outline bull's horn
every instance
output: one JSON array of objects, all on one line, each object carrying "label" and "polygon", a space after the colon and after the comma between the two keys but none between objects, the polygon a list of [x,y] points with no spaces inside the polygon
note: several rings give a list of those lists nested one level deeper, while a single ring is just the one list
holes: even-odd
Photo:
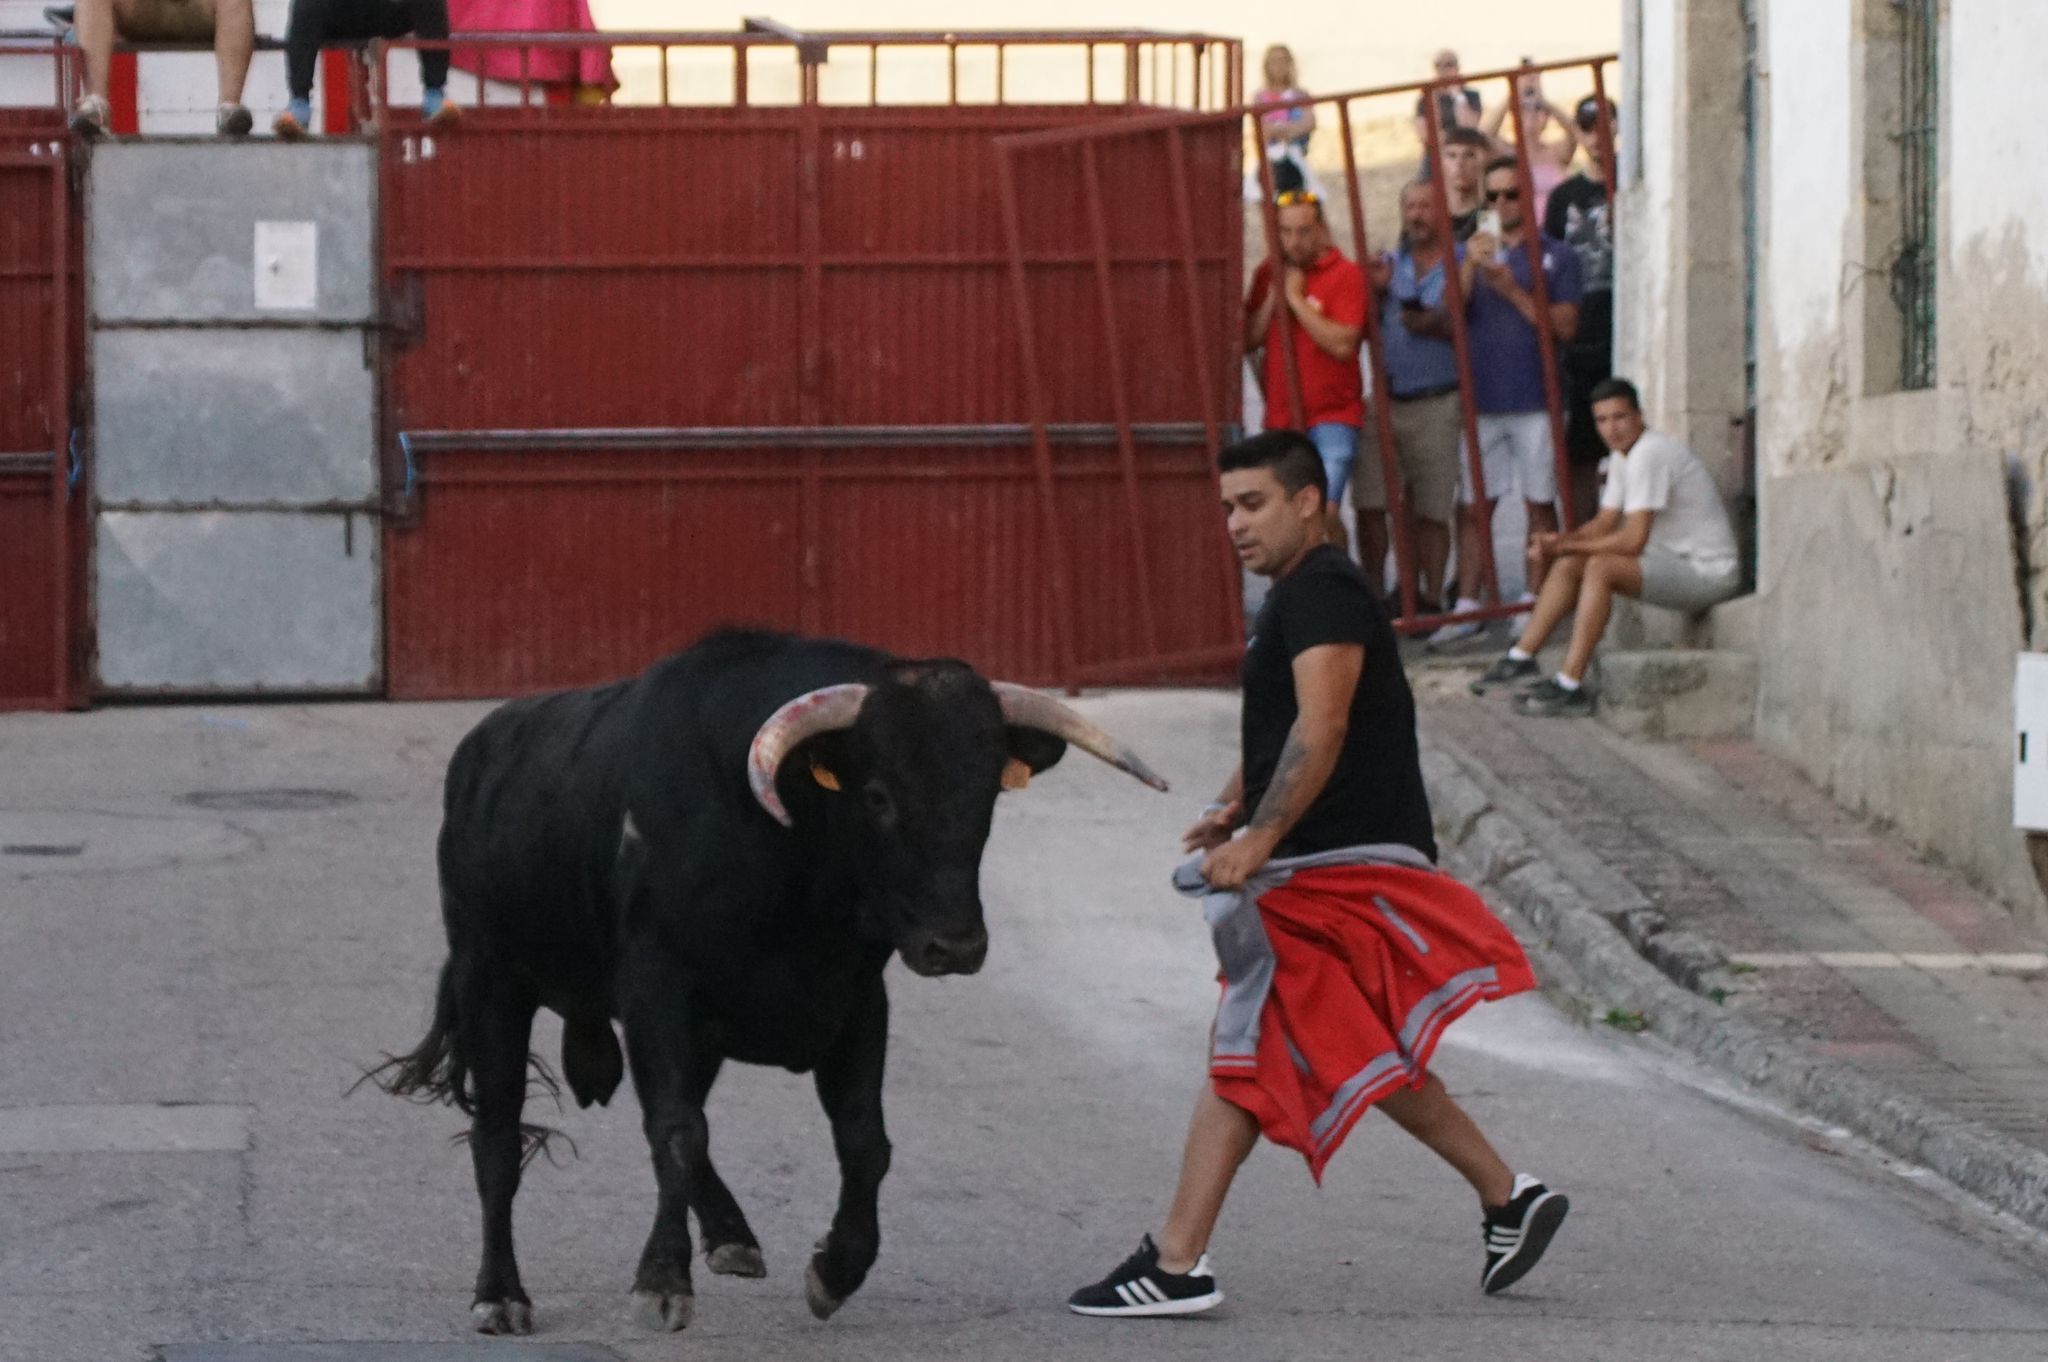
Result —
[{"label": "bull's horn", "polygon": [[1006,723],[1038,729],[1064,740],[1162,792],[1168,789],[1167,782],[1150,769],[1138,756],[1063,702],[1039,691],[1012,683],[992,682],[992,687],[1001,705]]},{"label": "bull's horn", "polygon": [[782,761],[797,745],[820,733],[851,728],[870,688],[862,684],[841,684],[810,691],[784,704],[762,725],[752,742],[749,754],[749,777],[752,791],[763,808],[786,827],[794,823],[776,791],[776,778]]}]

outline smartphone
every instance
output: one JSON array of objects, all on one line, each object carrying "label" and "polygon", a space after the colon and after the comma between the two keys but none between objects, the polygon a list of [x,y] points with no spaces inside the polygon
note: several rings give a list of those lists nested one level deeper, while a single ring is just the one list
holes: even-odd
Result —
[{"label": "smartphone", "polygon": [[1402,311],[1411,312],[1423,312],[1429,309],[1417,298],[1411,297],[1400,299],[1400,307]]},{"label": "smartphone", "polygon": [[1476,231],[1498,238],[1501,234],[1502,228],[1501,218],[1497,210],[1489,208],[1482,210],[1478,218]]}]

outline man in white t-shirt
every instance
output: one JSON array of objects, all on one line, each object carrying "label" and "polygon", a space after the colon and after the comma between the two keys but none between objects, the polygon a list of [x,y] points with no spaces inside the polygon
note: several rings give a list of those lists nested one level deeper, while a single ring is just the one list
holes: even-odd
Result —
[{"label": "man in white t-shirt", "polygon": [[1696,613],[1736,595],[1741,585],[1735,534],[1708,469],[1680,439],[1646,429],[1635,387],[1624,379],[1610,378],[1594,386],[1591,405],[1597,429],[1609,449],[1598,515],[1574,532],[1536,535],[1529,547],[1530,578],[1544,583],[1519,641],[1470,686],[1474,692],[1539,676],[1535,655],[1567,613],[1576,615],[1566,659],[1556,676],[1539,680],[1519,697],[1518,708],[1530,714],[1580,716],[1591,714],[1595,697],[1582,682],[1608,618],[1615,592],[1668,608]]}]

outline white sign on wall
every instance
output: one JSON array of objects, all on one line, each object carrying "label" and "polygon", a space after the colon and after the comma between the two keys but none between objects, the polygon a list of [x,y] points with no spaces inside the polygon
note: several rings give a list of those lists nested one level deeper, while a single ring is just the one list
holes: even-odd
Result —
[{"label": "white sign on wall", "polygon": [[2022,653],[2018,658],[2015,697],[2014,823],[2018,829],[2048,832],[2048,653]]},{"label": "white sign on wall", "polygon": [[258,309],[280,311],[312,311],[317,305],[317,223],[310,221],[257,221],[254,225],[254,303]]}]

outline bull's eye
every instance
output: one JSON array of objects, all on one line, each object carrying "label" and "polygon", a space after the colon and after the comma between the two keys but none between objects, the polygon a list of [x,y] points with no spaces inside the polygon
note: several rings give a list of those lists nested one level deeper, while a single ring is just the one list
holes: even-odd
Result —
[{"label": "bull's eye", "polygon": [[878,782],[870,782],[863,787],[863,799],[870,816],[879,824],[886,826],[894,822],[896,812],[894,803],[885,787]]}]

